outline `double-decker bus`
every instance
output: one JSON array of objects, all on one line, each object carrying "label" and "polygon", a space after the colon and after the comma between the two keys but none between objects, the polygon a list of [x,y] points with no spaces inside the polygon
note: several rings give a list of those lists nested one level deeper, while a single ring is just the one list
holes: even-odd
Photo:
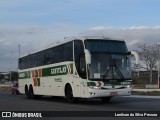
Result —
[{"label": "double-decker bus", "polygon": [[117,40],[105,37],[95,37],[87,36],[85,37],[77,37],[69,39],[68,40],[54,45],[47,48],[19,58],[19,66],[18,70],[19,76],[19,89],[20,93],[25,94],[30,99],[40,97],[44,95],[51,96],[64,96],[70,102],[76,102],[80,98],[100,98],[104,102],[109,102],[112,97],[117,96],[123,96],[130,95],[132,91],[131,84],[132,81],[131,76],[131,69],[130,56],[131,54],[135,55],[136,60],[138,63],[138,55],[134,51],[129,52],[126,45],[125,41],[121,40]]}]

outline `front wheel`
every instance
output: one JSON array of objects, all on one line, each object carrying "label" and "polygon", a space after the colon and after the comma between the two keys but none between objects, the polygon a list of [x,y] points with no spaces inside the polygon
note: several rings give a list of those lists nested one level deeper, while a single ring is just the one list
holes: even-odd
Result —
[{"label": "front wheel", "polygon": [[69,85],[67,85],[65,91],[65,96],[67,100],[71,103],[73,103],[78,102],[78,98],[74,98],[73,96],[73,92],[71,86]]},{"label": "front wheel", "polygon": [[110,101],[112,97],[101,97],[101,101],[104,103],[106,103],[110,102]]}]

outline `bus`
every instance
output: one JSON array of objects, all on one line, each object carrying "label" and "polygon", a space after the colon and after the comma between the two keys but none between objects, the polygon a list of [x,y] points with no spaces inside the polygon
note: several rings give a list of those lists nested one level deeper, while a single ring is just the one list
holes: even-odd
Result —
[{"label": "bus", "polygon": [[126,45],[125,41],[121,40],[113,39],[107,37],[103,37],[95,36],[97,37],[89,36],[85,36],[83,37],[76,37],[70,38],[60,43],[57,43],[45,49],[23,56],[19,58],[18,70],[19,78],[19,92],[26,95],[28,99],[38,98],[42,96],[61,96],[65,97],[68,101],[73,103],[78,101],[78,99],[83,98],[100,98],[104,102],[109,102],[113,96],[126,96],[131,95],[132,90],[131,85],[132,80],[131,77],[131,68],[130,55],[132,54],[135,56],[137,64],[139,58],[137,53],[133,51],[129,52]]}]

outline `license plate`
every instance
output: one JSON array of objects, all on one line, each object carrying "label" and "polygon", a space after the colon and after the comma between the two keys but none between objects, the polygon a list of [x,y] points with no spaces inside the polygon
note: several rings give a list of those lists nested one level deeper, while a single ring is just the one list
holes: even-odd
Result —
[{"label": "license plate", "polygon": [[110,92],[110,96],[117,96],[119,94],[116,92]]}]

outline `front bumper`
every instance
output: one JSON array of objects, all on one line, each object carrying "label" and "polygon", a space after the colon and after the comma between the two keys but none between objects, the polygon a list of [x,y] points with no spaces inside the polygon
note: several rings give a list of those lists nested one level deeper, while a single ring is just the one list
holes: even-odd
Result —
[{"label": "front bumper", "polygon": [[88,98],[101,97],[106,97],[121,96],[127,96],[131,95],[132,91],[132,88],[128,88],[118,89],[94,89],[88,88]]}]

